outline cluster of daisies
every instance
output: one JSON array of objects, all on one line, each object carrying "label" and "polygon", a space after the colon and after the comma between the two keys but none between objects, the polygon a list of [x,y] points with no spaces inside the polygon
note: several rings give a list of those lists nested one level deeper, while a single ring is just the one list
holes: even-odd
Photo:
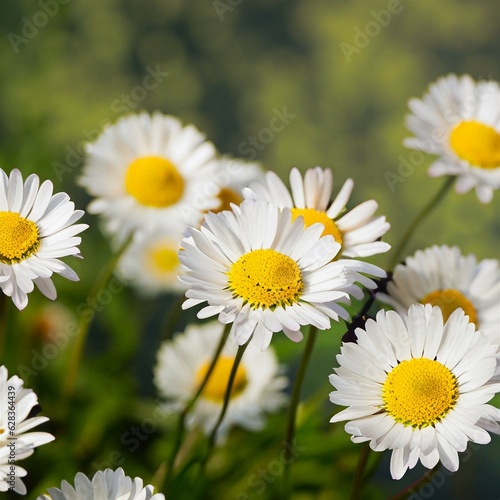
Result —
[{"label": "cluster of daisies", "polygon": [[[376,215],[378,202],[369,199],[347,210],[354,184],[350,178],[337,190],[331,169],[310,168],[303,174],[294,167],[289,174],[289,188],[274,172],[265,172],[259,165],[219,154],[201,131],[170,116],[142,113],[125,117],[107,127],[95,142],[88,145],[87,158],[79,183],[94,198],[87,210],[101,217],[102,227],[114,250],[123,252],[115,272],[141,295],[185,294],[184,309],[202,305],[197,314],[201,320],[216,316],[216,320],[191,325],[160,345],[153,377],[166,412],[174,414],[190,408],[185,425],[211,433],[224,404],[229,376],[237,358],[238,346],[248,345],[235,372],[226,415],[217,432],[217,442],[222,445],[234,425],[256,432],[264,427],[266,414],[280,410],[285,405],[288,380],[270,344],[275,333],[300,343],[306,326],[328,331],[333,321],[352,321],[348,312],[352,298],[362,300],[367,293],[392,310],[382,309],[355,331],[356,341],[343,343],[331,381],[334,388],[330,401],[346,408],[334,414],[330,422],[347,421],[345,428],[355,442],[367,442],[374,451],[392,450],[391,473],[396,480],[419,462],[431,469],[439,462],[454,472],[469,441],[487,444],[491,432],[500,433],[500,410],[488,403],[500,391],[499,356],[500,334],[500,271],[497,259],[478,260],[472,255],[464,256],[458,247],[436,246],[420,251],[396,266],[388,279],[386,271],[362,259],[390,251],[390,246],[381,239],[391,227],[384,216]],[[480,201],[488,202],[500,185],[500,90],[497,84],[453,75],[436,81],[422,100],[411,99],[407,126],[416,136],[406,140],[406,146],[438,155],[429,172],[433,176],[456,176],[457,193],[475,188]],[[60,258],[79,255],[80,233],[89,226],[78,222],[83,215],[65,193],[53,194],[53,185],[33,174],[24,180],[16,168],[9,175],[0,169],[0,288],[19,310],[25,308],[35,285],[49,300],[57,298],[52,273],[77,281],[77,274]],[[16,463],[55,438],[46,432],[26,432],[49,419],[30,416],[38,397],[15,375],[9,378],[5,367],[0,368],[0,491],[27,492],[21,479],[27,472]],[[38,498],[55,500],[97,498],[164,499],[139,478],[131,479],[121,469],[96,472],[91,480],[79,472],[72,487],[66,482]],[[188,405],[203,380],[206,386],[192,408]],[[217,346],[228,330],[230,334],[216,357]]]}]

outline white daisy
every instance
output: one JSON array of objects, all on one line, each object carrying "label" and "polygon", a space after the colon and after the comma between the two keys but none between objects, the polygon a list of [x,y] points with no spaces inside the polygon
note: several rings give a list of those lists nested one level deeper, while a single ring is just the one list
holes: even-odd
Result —
[{"label": "white daisy", "polygon": [[407,257],[405,263],[396,266],[391,280],[387,285],[387,294],[378,293],[377,298],[391,305],[401,314],[405,314],[411,304],[418,303],[429,304],[441,307],[445,322],[456,308],[462,308],[469,319],[483,333],[496,336],[500,342],[500,271],[497,259],[485,259],[478,263],[474,254],[463,256],[458,247],[451,247],[445,246],[433,246],[424,250],[417,251],[414,256]]},{"label": "white daisy", "polygon": [[[217,435],[218,440],[224,440],[231,428],[237,426],[256,432],[265,426],[265,413],[274,412],[281,408],[287,399],[282,390],[289,384],[287,378],[279,375],[279,367],[277,359],[272,349],[261,352],[252,342],[246,349],[236,372],[228,409]],[[189,325],[183,334],[176,335],[173,340],[164,342],[159,350],[154,375],[155,383],[161,395],[169,401],[166,407],[169,411],[180,411],[193,396],[205,376],[222,334],[224,326],[216,321],[201,325]],[[237,347],[233,340],[229,339],[224,346],[213,372],[205,388],[187,419],[188,428],[201,427],[209,435],[220,414],[229,377],[237,351]]]},{"label": "white daisy", "polygon": [[478,199],[484,203],[490,202],[493,196],[493,190],[500,188],[500,88],[496,82],[488,81],[475,82],[469,75],[458,77],[452,74],[438,79],[429,89],[422,99],[411,99],[408,104],[412,112],[406,119],[406,126],[416,136],[405,139],[404,144],[410,148],[438,155],[440,157],[430,166],[429,173],[432,177],[447,175],[457,176],[456,189],[457,193],[464,193],[475,187]]},{"label": "white daisy", "polygon": [[108,469],[96,472],[91,480],[81,472],[77,473],[75,477],[75,487],[71,486],[68,482],[63,481],[60,488],[48,488],[48,494],[39,495],[36,500],[165,500],[165,496],[161,493],[154,494],[154,487],[150,485],[143,486],[143,480],[137,477],[133,479],[125,474],[122,468],[119,468],[115,471]]},{"label": "white daisy", "polygon": [[178,279],[181,270],[181,266],[178,256],[179,247],[182,236],[182,231],[168,230],[154,232],[144,231],[137,233],[133,241],[124,253],[117,266],[117,272],[121,279],[127,282],[141,294],[145,296],[154,296],[163,292],[184,292],[188,287]]},{"label": "white daisy", "polygon": [[18,309],[23,309],[28,303],[27,293],[32,293],[35,283],[43,295],[54,301],[57,294],[51,279],[53,273],[59,274],[70,280],[77,281],[78,277],[74,271],[59,259],[69,255],[80,256],[78,247],[82,238],[75,236],[87,228],[86,224],[73,224],[85,214],[82,210],[75,210],[74,204],[66,193],[53,194],[53,185],[48,179],[39,186],[39,177],[32,173],[24,183],[20,171],[16,169],[12,170],[9,177],[0,168],[0,277],[0,286],[6,295],[10,296]]},{"label": "white daisy", "polygon": [[267,172],[265,181],[252,183],[248,188],[243,191],[245,198],[261,200],[274,204],[282,208],[286,207],[291,209],[293,221],[297,216],[302,216],[306,226],[316,223],[320,223],[324,225],[323,235],[330,234],[342,245],[340,255],[344,257],[365,257],[388,251],[391,247],[388,243],[377,241],[389,230],[390,226],[384,216],[376,217],[372,216],[378,207],[376,200],[367,200],[344,214],[347,203],[351,195],[354,184],[352,179],[348,179],[341,188],[335,200],[331,203],[331,198],[333,191],[333,175],[331,169],[324,169],[316,167],[307,170],[303,180],[298,168],[291,168],[290,177],[291,195],[282,180],[273,172]]},{"label": "white daisy", "polygon": [[22,495],[26,494],[26,488],[21,478],[27,475],[27,470],[15,464],[19,461],[26,458],[33,454],[34,448],[50,442],[56,439],[51,434],[44,432],[26,432],[49,420],[47,417],[27,417],[38,402],[37,395],[31,390],[23,387],[24,382],[16,375],[8,379],[8,372],[4,366],[0,366],[0,492],[11,490]]},{"label": "white daisy", "polygon": [[338,303],[349,301],[349,294],[361,299],[363,294],[356,282],[375,289],[375,282],[359,273],[382,277],[387,274],[376,266],[355,260],[333,260],[342,246],[330,235],[322,237],[323,227],[320,223],[305,228],[301,217],[292,223],[292,215],[289,209],[282,209],[264,202],[245,201],[239,207],[232,205],[233,210],[207,214],[201,229],[189,228],[186,237],[181,243],[180,259],[185,268],[185,274],[179,278],[189,287],[183,307],[188,308],[204,302],[209,304],[198,313],[200,319],[216,315],[223,324],[233,323],[232,332],[237,344],[242,345],[253,335],[263,351],[269,345],[273,332],[283,331],[292,341],[301,341],[300,326],[311,324],[322,330],[330,328],[330,319],[349,318],[347,313]]},{"label": "white daisy", "polygon": [[88,158],[79,182],[96,199],[91,202],[88,209],[92,213],[100,214],[104,217],[106,230],[120,241],[136,230],[168,228],[182,221],[183,225],[196,224],[200,219],[200,213],[218,206],[217,198],[206,192],[206,184],[211,182],[215,173],[214,159],[216,154],[215,148],[193,125],[183,126],[177,118],[156,113],[151,115],[144,112],[137,115],[132,115],[119,119],[116,124],[107,127],[94,143],[88,145]]},{"label": "white daisy", "polygon": [[375,320],[369,319],[363,329],[356,329],[357,343],[344,343],[337,358],[340,365],[330,377],[330,382],[337,390],[329,395],[333,403],[349,407],[334,415],[330,422],[349,420],[345,427],[354,443],[369,441],[373,451],[392,450],[390,470],[393,479],[399,479],[420,460],[425,467],[432,468],[440,461],[449,471],[457,471],[459,464],[458,452],[466,450],[468,441],[486,445],[491,439],[487,431],[500,433],[500,410],[487,404],[500,389],[500,384],[492,382],[496,364],[496,355],[499,345],[490,343],[485,336],[476,331],[461,309],[455,311],[444,325],[441,309],[430,305],[415,304],[408,310],[408,316],[401,316],[393,311],[379,311]]}]

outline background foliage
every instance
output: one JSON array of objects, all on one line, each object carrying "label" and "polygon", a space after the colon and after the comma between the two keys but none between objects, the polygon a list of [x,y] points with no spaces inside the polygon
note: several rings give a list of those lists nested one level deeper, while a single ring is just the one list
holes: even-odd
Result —
[{"label": "background foliage", "polygon": [[[442,184],[426,175],[430,157],[412,157],[400,142],[407,134],[403,124],[409,97],[422,95],[431,81],[450,72],[499,80],[498,51],[500,5],[493,1],[373,0],[252,0],[191,1],[171,0],[4,0],[0,6],[0,166],[7,171],[18,166],[26,177],[33,171],[69,193],[80,209],[86,206],[88,197],[75,183],[82,164],[84,143],[95,138],[104,125],[129,112],[157,109],[200,127],[223,153],[257,160],[286,178],[290,167],[332,166],[338,187],[349,176],[356,181],[352,204],[374,197],[393,227],[385,239],[394,244],[411,218]],[[67,478],[71,483],[77,470],[92,474],[99,466],[123,466],[127,474],[150,480],[168,451],[169,422],[143,428],[157,401],[150,375],[155,353],[176,298],[166,296],[144,302],[125,289],[98,307],[88,346],[86,362],[78,380],[77,399],[67,406],[61,395],[70,348],[62,347],[48,364],[40,354],[51,331],[64,328],[92,309],[85,298],[99,268],[110,258],[108,243],[99,232],[97,218],[85,216],[91,228],[84,233],[81,249],[86,259],[72,264],[82,279],[76,285],[55,277],[59,293],[58,307],[50,309],[45,299],[35,292],[23,314],[10,309],[8,349],[15,354],[1,361],[12,375],[24,366],[26,386],[33,388],[51,422],[44,427],[58,436],[55,442],[41,448],[23,464],[29,471],[27,484],[33,496]],[[340,426],[326,424],[333,409],[327,400],[328,382],[343,325],[323,333],[305,387],[316,403],[303,405],[297,443],[305,448],[293,468],[298,498],[346,499],[360,447],[352,445]],[[276,456],[282,433],[282,416],[274,416],[266,430],[249,440],[247,433],[235,431],[227,449],[217,454],[204,498],[273,498],[276,477],[261,475]],[[487,206],[480,205],[473,193],[461,197],[452,193],[412,240],[408,253],[433,244],[457,244],[464,254],[475,253],[479,259],[497,257],[500,240],[499,195]],[[498,437],[492,444],[469,453],[458,474],[449,477],[433,493],[435,499],[472,496],[481,488],[483,499],[498,498]],[[397,492],[423,472],[421,468],[398,483],[389,480],[386,455],[365,495],[378,499]],[[282,108],[295,117],[268,142],[250,149],[250,137],[259,135]],[[274,344],[291,374],[302,347],[279,341]],[[392,5],[396,11],[374,37],[374,18]],[[157,72],[157,87],[144,90],[149,72]],[[385,266],[388,256],[373,257],[372,262]],[[357,48],[347,58],[341,44]],[[175,324],[180,330],[188,318],[184,317]],[[401,182],[389,182],[397,174]]]}]

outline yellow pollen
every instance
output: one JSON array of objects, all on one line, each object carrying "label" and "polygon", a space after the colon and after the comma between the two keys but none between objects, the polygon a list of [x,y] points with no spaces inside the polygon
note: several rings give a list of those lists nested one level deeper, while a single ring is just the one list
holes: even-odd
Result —
[{"label": "yellow pollen", "polygon": [[445,323],[451,315],[456,309],[461,308],[463,309],[465,314],[469,316],[469,322],[474,323],[477,329],[479,327],[477,314],[472,302],[459,291],[455,289],[445,289],[441,290],[436,290],[428,294],[420,300],[420,303],[425,304],[430,304],[433,306],[439,306],[443,314],[443,319]]},{"label": "yellow pollen", "polygon": [[246,302],[254,309],[261,308],[275,307],[279,305],[290,305],[298,301],[303,290],[302,273],[297,263],[290,257],[272,249],[258,249],[249,252],[240,257],[231,267],[228,273],[229,287],[234,296],[242,298]]},{"label": "yellow pollen", "polygon": [[474,121],[463,121],[454,127],[450,136],[450,145],[458,157],[467,161],[474,166],[485,169],[491,169],[500,167],[500,135],[493,127]]},{"label": "yellow pollen", "polygon": [[[203,398],[219,403],[223,402],[226,389],[232,367],[234,363],[234,358],[227,356],[221,356],[218,360],[210,377],[202,393]],[[240,395],[248,384],[247,374],[244,367],[241,363],[237,368],[231,392],[230,398],[232,399]],[[199,387],[208,370],[210,363],[207,361],[199,368],[195,376],[195,381],[196,387]]]},{"label": "yellow pollen", "polygon": [[7,264],[12,264],[20,262],[27,258],[36,252],[40,245],[40,238],[37,225],[32,221],[20,216],[17,212],[12,212],[0,211],[0,262]]},{"label": "yellow pollen", "polygon": [[160,208],[164,208],[174,204],[180,200],[184,191],[184,180],[174,165],[168,160],[164,158],[152,156],[137,158],[128,167],[125,177],[125,190],[141,204],[149,207]]},{"label": "yellow pollen", "polygon": [[324,225],[324,230],[321,236],[332,235],[336,241],[342,245],[343,239],[342,233],[332,219],[328,217],[326,213],[310,208],[291,208],[292,216],[292,220],[294,220],[299,216],[303,216],[305,228],[317,223],[320,223]]},{"label": "yellow pollen", "polygon": [[167,246],[158,245],[158,246],[151,248],[148,253],[148,257],[150,266],[153,270],[162,274],[167,274],[177,270],[180,263],[178,257],[178,250]]},{"label": "yellow pollen", "polygon": [[212,209],[211,212],[217,213],[226,210],[231,210],[231,203],[237,205],[241,203],[243,199],[241,195],[240,195],[235,191],[231,189],[227,188],[222,188],[217,196],[220,201],[220,205],[216,209]]},{"label": "yellow pollen", "polygon": [[399,364],[388,374],[383,386],[383,398],[385,411],[397,421],[405,426],[410,426],[414,428],[421,428],[433,425],[442,420],[449,411],[453,408],[459,397],[458,382],[454,374],[446,367],[438,361],[425,358],[416,358],[403,361]]}]

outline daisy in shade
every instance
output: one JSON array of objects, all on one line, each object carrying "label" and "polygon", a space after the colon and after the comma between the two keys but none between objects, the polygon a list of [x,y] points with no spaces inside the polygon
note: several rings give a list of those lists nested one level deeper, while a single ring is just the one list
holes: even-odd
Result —
[{"label": "daisy in shade", "polygon": [[411,304],[417,303],[428,304],[441,307],[445,322],[457,308],[462,308],[469,319],[483,334],[496,335],[498,342],[500,338],[500,271],[497,259],[486,259],[478,262],[474,255],[463,256],[458,247],[451,247],[445,246],[433,246],[424,250],[417,251],[414,256],[406,258],[405,264],[396,265],[392,279],[387,285],[387,294],[378,294],[377,298],[389,304],[401,314],[405,314]]},{"label": "daisy in shade", "polygon": [[464,452],[469,441],[481,444],[487,444],[491,438],[489,432],[500,433],[500,410],[487,404],[500,389],[500,384],[492,381],[496,365],[496,355],[499,345],[491,343],[468,320],[461,309],[455,311],[444,325],[441,309],[430,305],[415,304],[408,310],[408,315],[402,317],[394,311],[379,311],[375,320],[369,319],[363,329],[356,329],[357,343],[344,343],[336,360],[340,365],[329,378],[336,390],[329,395],[333,403],[348,407],[335,415],[330,422],[348,420],[345,428],[354,443],[368,442],[373,451],[392,450],[390,468],[393,479],[399,479],[419,461],[430,470],[440,462],[450,471],[456,471],[459,466],[458,452]]},{"label": "daisy in shade", "polygon": [[212,195],[207,192],[206,185],[211,183],[214,177],[216,149],[193,125],[183,126],[177,118],[156,113],[151,115],[144,112],[137,115],[132,115],[119,119],[116,124],[107,127],[94,143],[88,145],[88,157],[79,182],[95,199],[88,205],[89,212],[102,215],[105,220],[105,229],[119,241],[123,241],[128,235],[139,229],[160,230],[182,222],[184,225],[195,224],[200,220],[202,212],[217,207],[216,193]]},{"label": "daisy in shade", "polygon": [[133,479],[125,474],[122,468],[119,468],[115,471],[108,469],[96,472],[91,479],[79,472],[75,475],[74,487],[67,482],[63,481],[60,488],[48,488],[48,494],[39,495],[36,500],[165,500],[165,496],[161,493],[154,493],[154,487],[151,485],[144,486],[141,478],[137,477]]},{"label": "daisy in shade", "polygon": [[[185,332],[162,344],[158,353],[154,376],[155,383],[161,396],[169,400],[166,406],[167,411],[181,411],[199,387],[209,367],[224,328],[221,323],[215,321],[202,325],[191,325],[186,328]],[[287,377],[281,376],[276,356],[271,348],[261,353],[256,345],[250,344],[246,350],[238,367],[230,398],[230,405],[217,435],[219,442],[225,438],[232,427],[239,426],[252,431],[258,431],[265,426],[265,414],[279,410],[287,400],[282,390],[288,385]],[[188,417],[187,425],[189,428],[200,427],[209,435],[220,414],[229,377],[237,351],[237,346],[230,338],[225,345],[209,380],[195,406]]]},{"label": "daisy in shade", "polygon": [[24,495],[27,490],[21,478],[27,475],[27,470],[17,465],[17,461],[24,459],[33,454],[34,448],[50,442],[56,439],[51,434],[44,432],[29,432],[35,427],[49,420],[47,417],[28,417],[38,402],[36,394],[31,390],[23,387],[24,382],[17,376],[8,377],[8,372],[4,366],[0,366],[0,493],[12,489],[17,493]]},{"label": "daisy in shade", "polygon": [[488,81],[475,82],[469,75],[457,76],[452,74],[439,79],[429,86],[429,91],[420,99],[411,99],[408,104],[412,113],[406,117],[406,126],[416,137],[407,138],[404,143],[407,147],[440,156],[430,167],[429,174],[433,177],[448,175],[457,176],[456,189],[457,193],[464,193],[475,188],[478,199],[484,203],[490,202],[493,196],[493,190],[500,188],[500,88],[496,82]]},{"label": "daisy in shade", "polygon": [[292,222],[292,212],[264,202],[245,201],[239,207],[232,205],[233,210],[207,214],[201,229],[189,228],[181,245],[179,256],[185,272],[180,278],[188,287],[184,309],[206,302],[209,304],[197,314],[201,318],[217,315],[223,324],[232,323],[232,331],[237,345],[245,344],[252,336],[262,350],[266,349],[274,332],[283,331],[292,341],[301,341],[300,326],[313,325],[322,330],[330,328],[330,319],[350,318],[339,302],[348,302],[350,294],[360,299],[364,294],[356,283],[375,289],[376,283],[360,273],[383,277],[387,274],[376,266],[355,260],[334,260],[342,246],[330,235],[322,236],[324,225],[316,224],[305,227],[301,216]]},{"label": "daisy in shade", "polygon": [[79,276],[59,258],[71,255],[80,257],[78,246],[82,238],[75,236],[89,227],[85,224],[75,224],[85,213],[76,209],[66,193],[53,194],[53,184],[47,180],[40,185],[38,176],[32,173],[24,183],[20,171],[16,169],[12,170],[9,176],[0,168],[0,286],[5,295],[10,296],[18,309],[24,309],[28,302],[27,294],[33,291],[35,283],[43,295],[54,301],[57,294],[51,278],[53,273],[59,274],[70,280],[77,281]]},{"label": "daisy in shade", "polygon": [[303,179],[300,171],[296,168],[292,168],[290,175],[291,195],[281,179],[273,172],[266,172],[265,181],[253,183],[244,192],[245,198],[261,200],[274,204],[282,208],[290,208],[292,215],[292,220],[301,215],[306,227],[319,222],[324,226],[323,235],[332,235],[341,246],[340,257],[365,257],[388,251],[391,248],[389,244],[377,240],[389,230],[390,226],[384,216],[377,217],[373,216],[378,206],[376,200],[367,200],[346,213],[344,213],[354,185],[352,179],[348,179],[341,188],[335,200],[331,202],[333,190],[333,175],[331,169],[324,169],[316,167],[307,170]]}]

